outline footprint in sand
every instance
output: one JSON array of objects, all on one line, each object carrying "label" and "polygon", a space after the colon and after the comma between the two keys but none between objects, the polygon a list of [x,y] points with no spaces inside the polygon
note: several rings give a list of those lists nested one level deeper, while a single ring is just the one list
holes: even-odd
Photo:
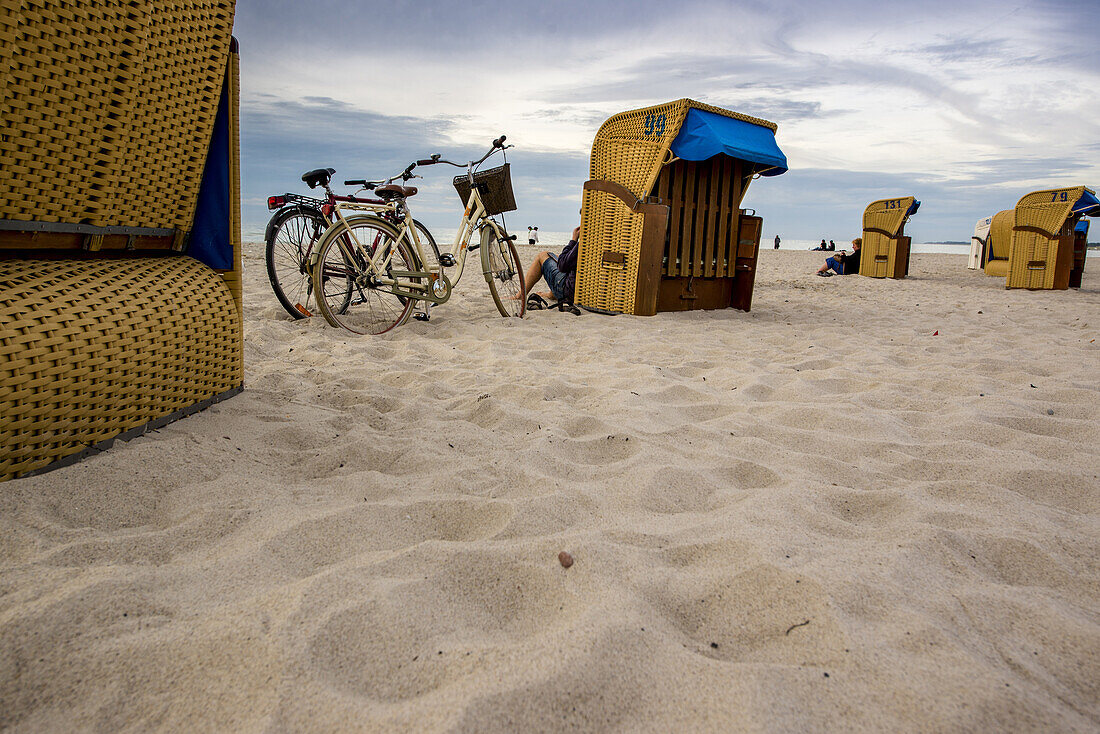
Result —
[{"label": "footprint in sand", "polygon": [[434,557],[431,567],[425,567],[422,559],[415,564],[418,578],[405,582],[389,583],[372,598],[358,601],[328,617],[310,638],[308,653],[312,666],[324,681],[342,691],[376,700],[395,702],[416,698],[464,676],[482,655],[504,647],[515,647],[532,636],[543,634],[576,616],[578,603],[558,569],[511,560],[509,551],[473,552]]},{"label": "footprint in sand", "polygon": [[669,581],[668,586],[654,594],[655,605],[698,654],[724,661],[797,665],[827,665],[837,663],[844,655],[846,638],[824,592],[816,583],[795,573],[765,564],[719,579],[694,575]]}]

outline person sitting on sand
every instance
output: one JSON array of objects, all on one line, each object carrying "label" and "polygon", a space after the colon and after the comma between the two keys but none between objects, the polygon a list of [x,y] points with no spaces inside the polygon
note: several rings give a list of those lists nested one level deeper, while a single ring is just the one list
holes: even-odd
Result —
[{"label": "person sitting on sand", "polygon": [[825,260],[825,264],[815,273],[820,276],[825,277],[831,276],[835,273],[842,275],[859,273],[860,266],[862,238],[852,239],[853,253],[849,254],[843,250]]},{"label": "person sitting on sand", "polygon": [[[580,229],[579,225],[573,230],[572,238],[559,255],[555,255],[547,251],[540,252],[534,260],[525,275],[525,291],[530,294],[529,301],[535,297],[542,301],[537,307],[545,307],[545,299],[551,298],[560,302],[573,303],[575,288],[578,244]],[[538,283],[541,277],[545,280],[550,290],[533,294],[533,289]]]},{"label": "person sitting on sand", "polygon": [[810,249],[813,251],[823,251],[827,250],[826,240],[822,239],[820,243],[817,247]]}]

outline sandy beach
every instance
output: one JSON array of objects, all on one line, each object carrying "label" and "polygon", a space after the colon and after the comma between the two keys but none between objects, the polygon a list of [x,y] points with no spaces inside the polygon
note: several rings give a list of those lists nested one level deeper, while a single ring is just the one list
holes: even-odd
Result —
[{"label": "sandy beach", "polygon": [[259,244],[245,251],[245,393],[72,467],[0,485],[0,729],[15,731],[1015,731],[1097,731],[1100,714],[1100,261],[1089,260],[1080,291],[1005,291],[1002,280],[966,270],[963,255],[916,254],[907,281],[812,276],[822,253],[762,250],[751,314],[733,310],[638,317],[536,312],[523,321],[499,318],[478,272],[468,272],[450,303],[384,337],[356,338],[316,320],[290,321],[270,293]]}]

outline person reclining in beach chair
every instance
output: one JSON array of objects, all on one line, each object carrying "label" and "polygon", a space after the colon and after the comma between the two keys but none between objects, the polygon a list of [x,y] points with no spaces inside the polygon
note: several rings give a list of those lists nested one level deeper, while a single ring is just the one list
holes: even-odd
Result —
[{"label": "person reclining in beach chair", "polygon": [[828,277],[834,274],[844,275],[851,274],[858,274],[860,267],[860,251],[862,243],[862,238],[852,239],[853,253],[849,254],[843,250],[825,260],[825,264],[815,273],[820,276]]},{"label": "person reclining in beach chair", "polygon": [[[555,299],[560,306],[573,303],[575,289],[578,241],[580,230],[579,226],[573,230],[572,238],[559,255],[546,251],[541,252],[532,263],[525,275],[525,291],[529,293],[527,304],[527,309],[538,310],[549,308],[548,299]],[[541,278],[545,280],[550,290],[537,293],[532,291]],[[569,310],[578,313],[572,306]]]}]

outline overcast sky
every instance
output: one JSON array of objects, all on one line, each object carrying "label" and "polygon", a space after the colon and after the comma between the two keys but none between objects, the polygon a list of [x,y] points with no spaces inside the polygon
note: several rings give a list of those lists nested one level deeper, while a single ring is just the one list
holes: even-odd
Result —
[{"label": "overcast sky", "polygon": [[[928,0],[920,3],[684,0],[674,12],[635,0],[476,2],[313,0],[238,0],[235,28],[242,54],[242,180],[246,234],[267,221],[266,196],[288,190],[306,193],[299,175],[310,167],[333,166],[339,177],[381,177],[433,152],[455,160],[478,156],[503,132],[516,147],[509,154],[519,211],[507,216],[510,230],[568,231],[575,225],[593,137],[601,122],[616,112],[687,97],[774,121],[791,170],[785,175],[753,181],[743,205],[757,210],[765,219],[765,237],[847,240],[859,234],[861,211],[872,199],[913,194],[924,203],[906,230],[917,241],[968,240],[975,219],[1009,207],[1030,190],[1059,185],[1100,186],[1100,1],[999,3]],[[453,229],[462,209],[449,180],[456,169],[426,168],[413,209],[432,229]]]}]

